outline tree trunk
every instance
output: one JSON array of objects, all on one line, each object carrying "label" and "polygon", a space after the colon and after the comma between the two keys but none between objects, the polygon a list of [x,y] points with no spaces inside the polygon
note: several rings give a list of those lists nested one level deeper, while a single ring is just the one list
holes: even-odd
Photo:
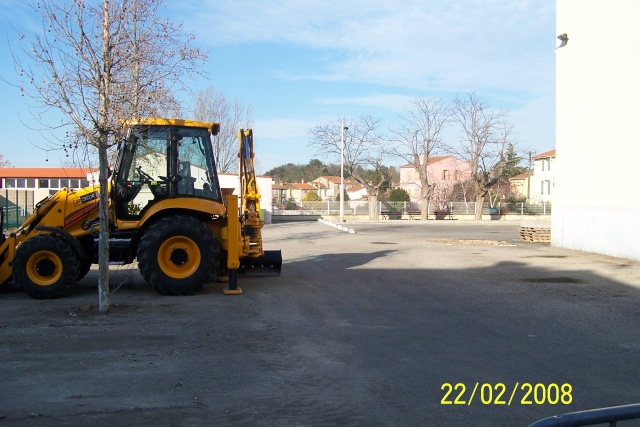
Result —
[{"label": "tree trunk", "polygon": [[430,198],[426,197],[421,200],[421,220],[427,220],[428,218],[429,199]]},{"label": "tree trunk", "polygon": [[377,194],[369,194],[368,196],[369,218],[370,220],[374,220],[378,219],[378,198]]},{"label": "tree trunk", "polygon": [[484,196],[478,194],[477,196],[476,194],[475,213],[475,220],[482,220],[482,214],[483,208]]},{"label": "tree trunk", "polygon": [[[101,313],[107,313],[109,309],[109,285],[108,281],[109,259],[109,225],[108,208],[109,202],[108,173],[108,132],[100,131],[98,137],[99,173],[100,194],[99,205],[99,246],[98,251],[99,279],[98,283],[99,309]],[[111,47],[109,42],[110,36],[109,30],[110,26],[109,0],[104,0],[103,4],[102,41],[102,72],[99,93],[100,101],[98,117],[98,129],[105,129],[108,115],[111,77],[110,71],[111,67]]]},{"label": "tree trunk", "polygon": [[108,281],[109,265],[109,248],[108,244],[109,236],[109,232],[108,203],[109,199],[108,178],[108,160],[106,148],[102,147],[99,150],[99,183],[100,187],[99,212],[99,258],[98,262],[99,268],[98,293],[99,299],[99,310],[103,313],[107,313],[109,309],[109,285]]},{"label": "tree trunk", "polygon": [[433,192],[434,185],[427,182],[423,182],[420,192],[421,194],[421,220],[427,220],[428,216],[428,211],[429,203],[431,196]]}]

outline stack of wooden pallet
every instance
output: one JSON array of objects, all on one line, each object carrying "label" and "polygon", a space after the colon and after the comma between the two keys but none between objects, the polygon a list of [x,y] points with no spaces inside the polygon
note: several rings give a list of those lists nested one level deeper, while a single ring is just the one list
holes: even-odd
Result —
[{"label": "stack of wooden pallet", "polygon": [[546,227],[541,227],[521,226],[519,234],[521,239],[526,241],[535,242],[550,242],[551,236],[551,229]]}]

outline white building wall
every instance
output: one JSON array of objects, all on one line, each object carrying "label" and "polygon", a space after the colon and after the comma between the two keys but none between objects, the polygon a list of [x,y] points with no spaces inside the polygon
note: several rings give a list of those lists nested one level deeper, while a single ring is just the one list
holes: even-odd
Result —
[{"label": "white building wall", "polygon": [[[271,218],[273,210],[272,205],[272,181],[271,177],[256,176],[256,180],[260,197],[260,207],[265,210],[265,215],[264,222],[267,224],[271,223]],[[239,196],[240,192],[239,190],[240,184],[239,176],[238,175],[223,173],[218,174],[221,188],[233,188],[234,190],[233,194]]]},{"label": "white building wall", "polygon": [[556,147],[557,151],[555,192],[552,219],[552,245],[561,247],[605,254],[625,258],[640,259],[640,199],[638,191],[640,174],[640,73],[640,0],[557,0],[557,34],[567,33],[569,39],[567,45],[556,50]]},{"label": "white building wall", "polygon": [[555,181],[556,161],[555,157],[547,158],[545,158],[534,161],[534,172],[531,181],[530,201],[535,204],[550,203],[554,201],[555,187]]}]

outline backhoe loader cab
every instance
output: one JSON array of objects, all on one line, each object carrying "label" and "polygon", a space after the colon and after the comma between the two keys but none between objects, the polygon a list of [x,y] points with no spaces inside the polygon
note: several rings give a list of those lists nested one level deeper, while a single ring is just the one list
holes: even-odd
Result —
[{"label": "backhoe loader cab", "polygon": [[[253,168],[253,143],[251,130],[240,130],[238,135],[239,145],[240,195],[223,195],[219,184],[210,135],[216,135],[220,124],[176,119],[144,119],[125,122],[126,136],[120,144],[116,163],[109,185],[109,262],[115,264],[128,264],[137,259],[142,276],[158,293],[174,295],[194,294],[216,278],[229,282],[228,293],[241,293],[236,284],[237,271],[271,275],[280,273],[282,261],[279,251],[263,252],[261,231],[263,224],[259,217],[259,198]],[[9,235],[0,245],[0,286],[13,279],[27,293],[35,298],[54,298],[62,296],[98,262],[99,222],[98,214],[99,188],[90,187],[81,190],[63,189],[38,203],[34,212],[17,231]]]},{"label": "backhoe loader cab", "polygon": [[196,197],[210,200],[222,204],[222,200],[211,142],[211,132],[217,132],[219,125],[212,123],[204,123],[180,121],[162,121],[157,120],[128,123],[126,139],[121,142],[117,164],[114,172],[116,213],[119,219],[133,219],[138,218],[158,201],[169,198],[185,198]]}]

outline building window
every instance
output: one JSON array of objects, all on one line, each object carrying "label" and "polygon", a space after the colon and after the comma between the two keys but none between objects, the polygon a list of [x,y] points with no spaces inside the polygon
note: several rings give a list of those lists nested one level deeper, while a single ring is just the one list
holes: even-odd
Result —
[{"label": "building window", "polygon": [[26,188],[35,189],[36,187],[36,179],[34,178],[27,178],[26,181]]},{"label": "building window", "polygon": [[550,195],[550,194],[551,184],[550,186],[551,181],[549,180],[544,180],[542,181],[541,182],[541,195]]},{"label": "building window", "polygon": [[444,180],[450,180],[450,171],[448,170],[443,170],[443,174],[442,176]]},{"label": "building window", "polygon": [[41,189],[45,188],[49,188],[49,180],[47,179],[39,179],[38,182],[38,188],[42,188]]},{"label": "building window", "polygon": [[26,188],[26,179],[22,178],[18,178],[17,180],[16,178],[16,188]]},{"label": "building window", "polygon": [[82,188],[85,188],[90,186],[89,181],[85,179],[81,179],[80,182]]},{"label": "building window", "polygon": [[77,189],[79,188],[80,180],[78,179],[70,179],[69,182],[70,185],[68,186],[71,188]]}]

